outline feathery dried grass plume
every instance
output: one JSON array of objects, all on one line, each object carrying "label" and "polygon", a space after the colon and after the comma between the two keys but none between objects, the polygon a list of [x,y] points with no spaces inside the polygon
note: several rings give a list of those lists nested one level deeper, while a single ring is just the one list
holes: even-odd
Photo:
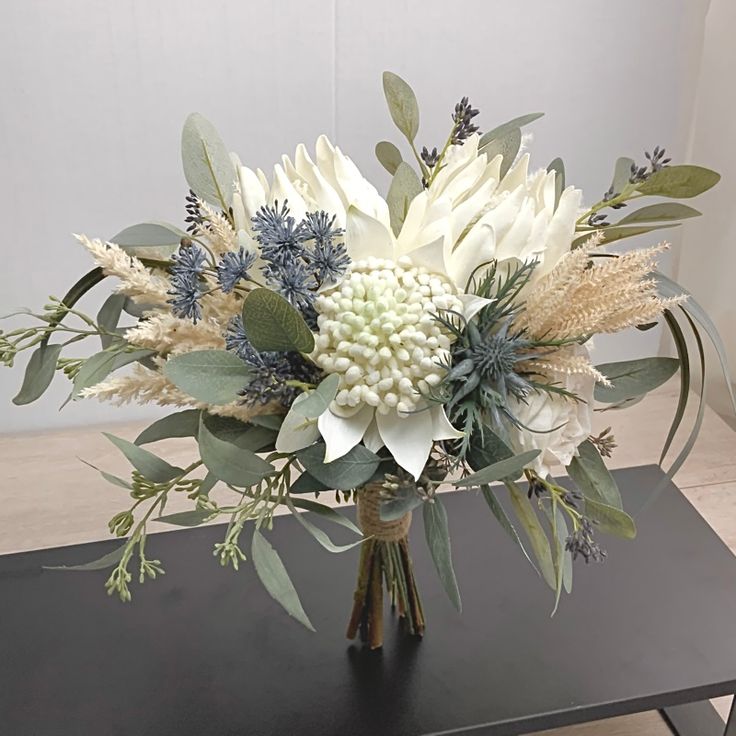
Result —
[{"label": "feathery dried grass plume", "polygon": [[137,258],[128,254],[117,245],[113,243],[105,243],[99,239],[91,239],[83,234],[74,236],[91,254],[95,262],[107,276],[116,276],[121,281],[114,290],[131,297],[135,302],[159,305],[165,305],[169,297],[167,292],[170,287],[168,279],[163,273],[152,272]]},{"label": "feathery dried grass plume", "polygon": [[565,255],[550,273],[540,280],[526,298],[525,307],[515,322],[515,327],[538,339],[569,339],[601,333],[614,333],[629,327],[653,321],[666,309],[683,301],[679,298],[663,299],[658,296],[655,281],[648,276],[656,265],[656,257],[668,248],[666,242],[651,248],[632,251],[616,257],[591,258],[588,251],[594,241]]},{"label": "feathery dried grass plume", "polygon": [[148,314],[146,319],[125,332],[125,338],[130,344],[146,349],[154,350],[161,355],[173,355],[197,350],[216,349],[225,349],[225,342],[222,325],[213,320],[201,320],[195,324],[190,320],[179,318],[167,312],[156,312]]},{"label": "feathery dried grass plume", "polygon": [[203,225],[198,228],[198,234],[206,239],[212,251],[217,254],[222,254],[229,251],[236,251],[238,247],[238,238],[237,234],[225,216],[220,212],[203,200],[198,199],[197,203],[199,210],[205,221]]},{"label": "feathery dried grass plume", "polygon": [[607,386],[611,385],[609,379],[594,367],[587,355],[582,355],[572,346],[565,346],[540,358],[519,363],[519,369],[531,371],[542,374],[585,375],[591,377],[598,383]]}]

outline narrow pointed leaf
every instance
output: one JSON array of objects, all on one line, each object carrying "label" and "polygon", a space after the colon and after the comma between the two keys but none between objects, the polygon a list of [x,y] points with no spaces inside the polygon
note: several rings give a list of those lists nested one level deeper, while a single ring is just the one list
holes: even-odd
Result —
[{"label": "narrow pointed leaf", "polygon": [[[113,293],[104,302],[97,315],[97,322],[99,326],[109,332],[113,332],[117,330],[119,321],[127,298],[124,294]],[[102,334],[100,339],[103,349],[109,347],[115,340],[114,336]]]},{"label": "narrow pointed leaf", "polygon": [[291,502],[295,507],[318,514],[327,520],[344,527],[362,536],[362,531],[348,518],[333,508],[312,500],[300,498],[292,498]]},{"label": "narrow pointed leaf", "polygon": [[672,311],[664,310],[664,317],[672,335],[680,363],[680,386],[677,407],[662,450],[659,463],[662,464],[670,448],[684,417],[690,393],[691,372],[688,345],[682,329]]},{"label": "narrow pointed leaf", "polygon": [[605,465],[600,454],[592,442],[586,440],[578,446],[578,456],[574,457],[567,469],[568,474],[585,497],[605,503],[619,509],[623,507],[620,493],[615,480]]},{"label": "narrow pointed leaf", "polygon": [[698,166],[686,164],[669,166],[651,174],[644,182],[637,184],[636,188],[640,193],[673,198],[689,198],[697,196],[715,186],[721,178],[717,172]]},{"label": "narrow pointed leaf", "polygon": [[252,542],[251,552],[256,573],[268,592],[284,609],[289,614],[311,631],[315,630],[303,608],[295,588],[277,552],[259,531],[255,529]]},{"label": "narrow pointed leaf", "polygon": [[294,411],[305,418],[316,419],[326,411],[336,395],[339,383],[339,378],[338,374],[331,374],[326,377],[308,397],[295,405]]},{"label": "narrow pointed leaf", "polygon": [[120,477],[102,470],[91,463],[81,458],[78,458],[82,463],[95,470],[108,482],[113,485],[130,490],[132,490],[132,486],[130,482]]},{"label": "narrow pointed leaf", "polygon": [[155,521],[183,527],[195,527],[200,525],[217,515],[210,510],[196,509],[189,511],[179,512],[155,518]]},{"label": "narrow pointed leaf", "polygon": [[589,498],[585,498],[585,511],[587,516],[597,523],[597,528],[613,535],[629,539],[633,539],[636,535],[636,528],[633,520],[627,513],[622,510]]},{"label": "narrow pointed leaf", "polygon": [[446,510],[439,497],[435,496],[432,500],[425,503],[423,507],[425,534],[426,540],[434,563],[441,582],[453,606],[459,611],[463,610],[458,586],[452,562],[449,528]]},{"label": "narrow pointed leaf", "polygon": [[478,486],[508,479],[514,480],[520,476],[522,470],[530,464],[539,454],[541,450],[531,450],[492,464],[476,472],[469,475],[464,478],[452,481],[454,485],[461,486]]},{"label": "narrow pointed leaf", "polygon": [[554,171],[556,175],[555,178],[555,203],[554,208],[557,209],[563,191],[565,187],[565,172],[564,163],[561,158],[557,157],[548,165],[547,170],[549,172]]},{"label": "narrow pointed leaf", "polygon": [[479,146],[483,146],[492,141],[503,137],[514,130],[522,127],[542,117],[544,113],[539,112],[535,113],[531,113],[520,116],[506,122],[494,128],[481,136]]},{"label": "narrow pointed leaf", "polygon": [[517,156],[521,145],[521,131],[517,128],[507,132],[501,137],[492,140],[479,149],[479,154],[485,153],[489,161],[493,160],[496,156],[501,155],[503,159],[500,171],[500,177],[503,178],[510,168]]},{"label": "narrow pointed leaf", "polygon": [[402,161],[398,166],[391,183],[387,197],[391,227],[395,235],[398,235],[404,222],[411,201],[423,191],[423,186],[413,168]]},{"label": "narrow pointed leaf", "polygon": [[169,415],[153,423],[139,434],[134,443],[138,446],[171,438],[196,437],[198,433],[201,410],[195,409],[187,409]]},{"label": "narrow pointed leaf", "polygon": [[617,403],[641,396],[664,384],[677,372],[680,363],[678,359],[665,357],[651,357],[647,358],[597,365],[596,369],[605,375],[613,385],[612,386],[596,385],[594,395],[596,401],[607,403]]},{"label": "narrow pointed leaf", "polygon": [[328,551],[334,553],[339,553],[350,549],[360,544],[364,541],[362,538],[349,544],[343,545],[336,545],[324,531],[311,522],[307,514],[299,512],[291,501],[287,499],[287,505],[299,524],[322,546]]},{"label": "narrow pointed leaf", "polygon": [[62,349],[61,345],[40,344],[32,354],[26,368],[22,385],[18,393],[12,400],[15,405],[25,405],[33,402],[40,398],[52,382],[57,366],[57,361]]},{"label": "narrow pointed leaf", "polygon": [[417,134],[419,126],[419,109],[416,97],[410,86],[400,77],[387,70],[383,75],[383,87],[390,114],[394,123],[410,142],[413,142]]},{"label": "narrow pointed leaf", "polygon": [[74,379],[73,388],[73,396],[75,400],[81,398],[81,392],[86,388],[92,387],[101,382],[111,373],[120,368],[155,354],[153,350],[141,350],[121,351],[119,347],[114,347],[97,353],[86,359],[82,364]]},{"label": "narrow pointed leaf", "polygon": [[67,566],[44,566],[43,569],[48,570],[73,571],[90,571],[106,569],[112,567],[118,563],[122,559],[126,546],[125,542],[118,547],[110,552],[95,560],[77,565]]},{"label": "narrow pointed leaf", "polygon": [[127,440],[115,436],[109,433],[103,432],[103,435],[109,439],[123,454],[133,467],[141,473],[146,479],[155,483],[165,483],[183,474],[183,469],[172,465],[147,450],[142,448]]},{"label": "narrow pointed leaf", "polygon": [[666,202],[643,207],[628,214],[615,224],[620,225],[635,223],[641,223],[667,221],[682,220],[699,216],[703,213],[687,205],[677,202]]},{"label": "narrow pointed leaf", "polygon": [[635,163],[633,159],[628,157],[621,157],[617,159],[614,168],[614,172],[610,188],[613,194],[620,194],[629,183],[629,179],[631,175],[631,166]]}]

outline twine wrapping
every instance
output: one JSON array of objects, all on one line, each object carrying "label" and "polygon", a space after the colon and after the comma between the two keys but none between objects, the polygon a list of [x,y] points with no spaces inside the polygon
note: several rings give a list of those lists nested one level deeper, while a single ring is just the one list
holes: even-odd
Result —
[{"label": "twine wrapping", "polygon": [[385,521],[380,518],[380,508],[382,485],[377,483],[362,487],[359,491],[357,497],[357,508],[359,525],[365,537],[372,537],[379,541],[386,542],[398,542],[407,537],[411,523],[412,514],[409,512],[400,518],[392,521]]}]

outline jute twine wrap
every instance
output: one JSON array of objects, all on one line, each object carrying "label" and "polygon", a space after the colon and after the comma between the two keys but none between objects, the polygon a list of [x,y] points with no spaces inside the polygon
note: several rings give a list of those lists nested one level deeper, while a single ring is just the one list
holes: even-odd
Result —
[{"label": "jute twine wrap", "polygon": [[387,542],[397,542],[406,537],[409,531],[412,516],[411,512],[396,520],[390,521],[380,520],[380,506],[382,485],[378,483],[362,487],[359,491],[357,497],[357,506],[359,526],[366,537],[370,536],[380,541]]}]

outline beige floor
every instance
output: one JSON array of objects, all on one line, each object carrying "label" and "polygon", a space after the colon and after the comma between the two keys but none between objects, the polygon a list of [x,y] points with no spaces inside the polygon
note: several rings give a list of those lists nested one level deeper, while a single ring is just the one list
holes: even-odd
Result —
[{"label": "beige floor", "polygon": [[[93,470],[79,462],[78,456],[110,472],[126,474],[126,463],[100,432],[103,428],[132,440],[141,428],[138,424],[84,428],[61,432],[31,433],[13,436],[0,434],[0,554],[38,548],[70,544],[106,538],[106,524],[111,515],[125,507],[126,500],[120,489],[109,485]],[[732,549],[736,552],[736,433],[712,412],[708,411],[700,437],[692,454],[675,478],[678,485],[712,527]],[[620,467],[656,462],[676,403],[676,386],[671,383],[627,411],[600,413],[596,419],[600,429],[612,424],[619,445],[611,464]],[[632,716],[546,732],[546,736],[580,735],[593,736],[666,736],[670,732],[656,712]],[[192,456],[193,444],[186,439],[163,442],[160,452],[175,462],[185,462]],[[730,700],[724,698],[715,703],[723,715],[727,712]],[[180,499],[167,508],[172,512],[183,506]]]}]

